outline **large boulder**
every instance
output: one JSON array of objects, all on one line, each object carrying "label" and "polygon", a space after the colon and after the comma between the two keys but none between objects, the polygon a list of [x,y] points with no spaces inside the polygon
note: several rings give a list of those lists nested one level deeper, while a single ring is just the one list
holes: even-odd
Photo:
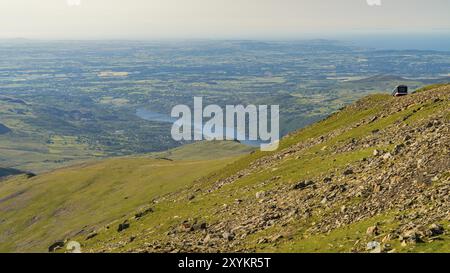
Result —
[{"label": "large boulder", "polygon": [[117,231],[120,232],[121,232],[129,228],[130,226],[129,222],[127,220],[123,222],[124,223],[119,224]]},{"label": "large boulder", "polygon": [[63,248],[65,244],[65,242],[61,240],[62,241],[56,241],[56,242],[49,246],[48,251],[50,252],[54,252],[58,250],[59,249]]}]

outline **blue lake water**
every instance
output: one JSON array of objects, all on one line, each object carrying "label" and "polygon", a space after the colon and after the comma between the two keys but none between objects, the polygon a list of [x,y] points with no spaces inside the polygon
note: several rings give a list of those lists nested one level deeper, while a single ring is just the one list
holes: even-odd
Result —
[{"label": "blue lake water", "polygon": [[[144,120],[158,122],[172,124],[176,123],[178,119],[174,118],[167,114],[158,113],[153,111],[148,110],[144,108],[140,108],[136,110],[136,116]],[[238,139],[244,139],[243,134],[241,134],[234,128],[224,127],[222,128],[216,128],[216,132],[236,140]],[[255,147],[259,146],[264,142],[257,140],[256,141],[250,140],[240,140],[239,142],[245,145]],[[194,132],[202,132],[203,125],[194,123],[193,128]]]}]

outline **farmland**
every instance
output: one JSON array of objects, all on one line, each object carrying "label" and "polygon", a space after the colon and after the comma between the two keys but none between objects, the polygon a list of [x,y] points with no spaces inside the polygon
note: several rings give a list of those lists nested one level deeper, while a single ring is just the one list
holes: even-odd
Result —
[{"label": "farmland", "polygon": [[0,43],[0,167],[39,173],[92,159],[164,151],[184,144],[171,140],[169,123],[143,120],[136,115],[136,110],[142,108],[168,116],[173,105],[192,104],[194,96],[202,96],[205,104],[279,104],[281,112],[281,130],[283,135],[321,119],[359,98],[375,92],[388,92],[399,83],[408,84],[413,90],[431,83],[448,82],[450,53],[433,51],[379,51],[360,48],[339,42],[322,40],[289,42],[237,41],[130,42],[118,41],[91,42],[64,41],[58,42],[7,40]]}]

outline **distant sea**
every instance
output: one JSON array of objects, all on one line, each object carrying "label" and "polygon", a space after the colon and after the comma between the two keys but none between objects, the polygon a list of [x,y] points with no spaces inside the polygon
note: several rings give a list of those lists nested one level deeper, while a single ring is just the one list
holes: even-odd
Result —
[{"label": "distant sea", "polygon": [[354,36],[346,35],[335,38],[344,42],[361,47],[382,50],[425,50],[446,51],[450,51],[450,33],[442,33],[440,34],[416,34],[412,35],[402,34],[393,34],[371,35],[358,35]]}]

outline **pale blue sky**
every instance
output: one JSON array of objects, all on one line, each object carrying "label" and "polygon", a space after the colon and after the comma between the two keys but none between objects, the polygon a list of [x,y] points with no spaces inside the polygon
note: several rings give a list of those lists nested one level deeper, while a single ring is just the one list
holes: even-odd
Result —
[{"label": "pale blue sky", "polygon": [[[175,39],[198,38],[275,38],[292,39],[301,38],[309,34],[352,33],[377,33],[396,32],[407,33],[450,32],[450,0],[381,0],[382,6],[369,6],[366,2],[378,0],[0,0],[0,38],[77,39],[155,39],[166,38]],[[68,5],[77,1],[81,1],[81,5]]]}]

